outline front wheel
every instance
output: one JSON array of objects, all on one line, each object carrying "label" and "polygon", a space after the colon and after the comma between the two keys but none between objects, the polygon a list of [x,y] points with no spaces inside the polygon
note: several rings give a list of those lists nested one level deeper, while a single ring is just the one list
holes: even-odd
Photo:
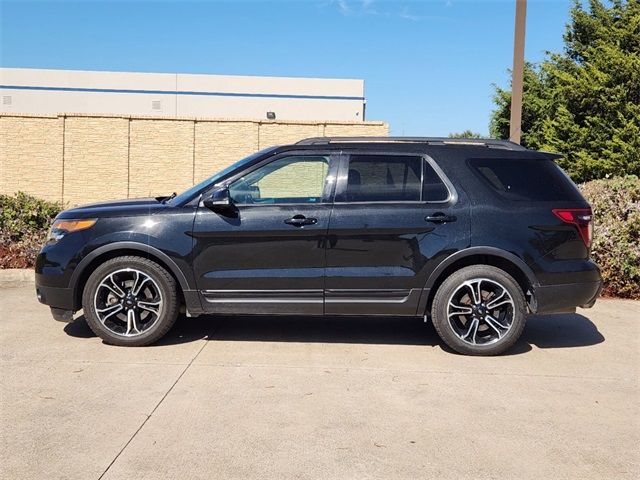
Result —
[{"label": "front wheel", "polygon": [[155,342],[167,333],[177,318],[179,307],[175,280],[166,270],[156,263],[148,259],[132,256],[122,256],[107,261],[93,271],[86,284],[83,294],[83,306],[85,317],[91,329],[107,343],[122,346],[143,346]]},{"label": "front wheel", "polygon": [[442,340],[450,347],[457,352],[470,355],[497,355],[511,347],[519,338],[525,325],[527,310],[525,297],[519,285],[509,274],[498,268],[486,265],[476,265],[463,268],[449,276],[437,290],[432,306],[432,317],[435,328]]}]

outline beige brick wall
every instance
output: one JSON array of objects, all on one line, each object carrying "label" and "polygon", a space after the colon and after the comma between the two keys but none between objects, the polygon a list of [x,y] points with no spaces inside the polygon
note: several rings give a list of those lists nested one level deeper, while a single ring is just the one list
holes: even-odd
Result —
[{"label": "beige brick wall", "polygon": [[272,145],[292,143],[306,137],[352,135],[388,136],[388,125],[382,122],[343,123],[339,122],[274,122],[244,120],[140,117],[63,114],[56,116],[38,116],[0,113],[0,193],[10,194],[23,191],[42,198],[61,201],[68,206],[110,199],[161,195],[183,190],[249,154]]},{"label": "beige brick wall", "polygon": [[258,134],[260,125],[256,122],[231,122],[197,121],[195,127],[196,136],[195,177],[195,183],[199,182],[240,159],[258,150]]},{"label": "beige brick wall", "polygon": [[305,138],[322,136],[323,125],[319,124],[304,124],[282,123],[268,123],[260,125],[259,136],[259,148],[261,149],[276,145],[294,143],[299,140]]},{"label": "beige brick wall", "polygon": [[49,200],[58,201],[62,198],[63,154],[63,119],[55,117],[51,118],[44,117],[38,118],[0,117],[0,193],[12,193],[16,191],[22,191]]},{"label": "beige brick wall", "polygon": [[193,185],[194,145],[194,121],[158,120],[142,120],[132,119],[130,135],[129,197],[143,197],[170,194],[174,191],[179,192]]},{"label": "beige brick wall", "polygon": [[129,120],[124,118],[84,117],[66,117],[64,127],[64,167],[63,200],[70,205],[127,197],[128,161],[128,134]]},{"label": "beige brick wall", "polygon": [[329,123],[324,126],[324,130],[321,136],[388,136],[389,132],[389,128],[388,124],[380,122],[373,122],[369,123],[345,124]]}]

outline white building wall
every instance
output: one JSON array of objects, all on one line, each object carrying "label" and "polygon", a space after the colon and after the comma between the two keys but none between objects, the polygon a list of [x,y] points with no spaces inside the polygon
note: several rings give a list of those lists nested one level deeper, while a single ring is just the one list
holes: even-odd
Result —
[{"label": "white building wall", "polygon": [[0,68],[0,112],[12,113],[46,114],[69,113],[144,115],[187,117],[239,118],[263,119],[268,111],[275,112],[277,120],[317,120],[364,121],[364,80],[208,75],[137,73]]}]

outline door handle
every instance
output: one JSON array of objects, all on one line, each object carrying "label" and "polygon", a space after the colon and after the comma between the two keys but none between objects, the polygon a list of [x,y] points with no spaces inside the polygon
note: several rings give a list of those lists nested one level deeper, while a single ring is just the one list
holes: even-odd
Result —
[{"label": "door handle", "polygon": [[453,215],[448,215],[441,212],[437,212],[432,215],[426,216],[424,221],[427,221],[438,224],[453,222],[457,220],[457,217]]},{"label": "door handle", "polygon": [[303,215],[299,214],[289,219],[284,220],[284,223],[298,227],[301,227],[307,225],[311,225],[316,224],[318,220],[315,218],[308,218]]}]

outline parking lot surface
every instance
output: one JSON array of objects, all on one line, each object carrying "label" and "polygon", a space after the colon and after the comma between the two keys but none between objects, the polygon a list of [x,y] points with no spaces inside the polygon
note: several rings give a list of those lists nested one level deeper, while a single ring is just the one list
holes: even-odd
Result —
[{"label": "parking lot surface", "polygon": [[444,350],[432,326],[417,319],[369,318],[180,318],[172,331],[158,345],[137,349],[108,346],[92,334],[82,317],[67,325],[53,321],[47,308],[37,303],[32,287],[0,288],[1,449],[0,477],[8,479],[103,479],[320,478],[326,479],[523,478],[638,478],[640,474],[640,302],[601,299],[594,308],[573,314],[531,317],[520,342],[506,356],[488,358],[464,357]]}]

